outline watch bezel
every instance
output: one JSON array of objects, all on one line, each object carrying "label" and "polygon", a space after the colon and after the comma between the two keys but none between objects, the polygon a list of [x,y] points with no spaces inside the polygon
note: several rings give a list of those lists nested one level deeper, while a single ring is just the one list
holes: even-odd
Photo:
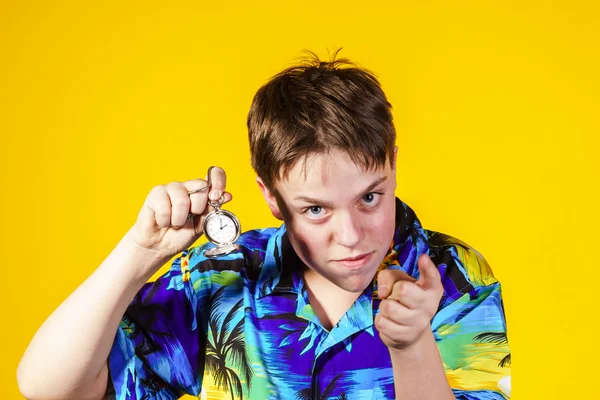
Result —
[{"label": "watch bezel", "polygon": [[[221,210],[214,210],[207,215],[203,222],[203,232],[206,236],[209,241],[214,244],[218,246],[224,246],[232,244],[238,239],[241,233],[241,225],[239,221],[235,215],[229,211],[220,209]],[[221,242],[215,239],[208,233],[207,228],[208,223],[210,219],[214,218],[217,214],[224,214],[228,217],[233,221],[235,226],[236,234],[233,240],[229,242]]]}]

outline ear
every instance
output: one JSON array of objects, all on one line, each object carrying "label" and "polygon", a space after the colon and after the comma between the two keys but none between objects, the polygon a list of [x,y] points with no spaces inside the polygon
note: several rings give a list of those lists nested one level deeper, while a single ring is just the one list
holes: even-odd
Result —
[{"label": "ear", "polygon": [[256,180],[260,190],[264,198],[274,217],[279,220],[283,221],[282,214],[277,203],[276,197],[274,195],[265,185],[263,181],[260,177],[257,177]]}]

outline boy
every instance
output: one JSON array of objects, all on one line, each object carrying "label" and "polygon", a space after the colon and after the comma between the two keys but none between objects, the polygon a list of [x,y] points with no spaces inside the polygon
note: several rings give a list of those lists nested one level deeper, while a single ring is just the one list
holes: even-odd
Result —
[{"label": "boy", "polygon": [[[188,248],[200,235],[211,201],[229,202],[232,197],[226,190],[226,172],[219,168],[209,170],[208,182],[200,179],[157,186],[149,193],[136,222],[105,261],[44,323],[28,348],[18,369],[19,386],[27,399],[175,399],[187,394],[210,399],[504,399],[500,386],[510,378],[510,360],[500,288],[484,258],[468,245],[447,235],[423,229],[411,207],[395,197],[397,147],[390,105],[373,74],[335,57],[332,62],[321,62],[317,57],[279,73],[256,93],[247,119],[252,161],[261,191],[273,215],[285,223],[280,227],[250,231],[240,235],[236,252],[208,259],[203,252],[214,244]],[[165,275],[150,283],[145,282],[174,255],[182,252]]]}]

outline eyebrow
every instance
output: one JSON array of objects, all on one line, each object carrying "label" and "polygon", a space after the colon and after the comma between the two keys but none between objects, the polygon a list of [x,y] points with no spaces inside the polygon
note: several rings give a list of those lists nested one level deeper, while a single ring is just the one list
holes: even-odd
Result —
[{"label": "eyebrow", "polygon": [[[328,202],[306,196],[298,196],[293,200],[300,201],[304,201],[308,203],[324,205],[326,207],[332,208],[332,204]],[[377,186],[387,180],[387,176],[380,178],[372,183],[362,191],[360,195],[358,196],[359,198],[370,192]]]}]

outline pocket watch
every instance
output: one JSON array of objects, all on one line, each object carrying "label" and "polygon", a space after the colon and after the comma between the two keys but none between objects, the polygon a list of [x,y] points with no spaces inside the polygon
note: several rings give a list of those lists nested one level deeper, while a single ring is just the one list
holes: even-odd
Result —
[{"label": "pocket watch", "polygon": [[218,199],[217,201],[209,201],[209,205],[215,208],[205,218],[203,222],[203,231],[209,241],[216,245],[216,247],[205,250],[203,254],[207,257],[215,257],[228,254],[239,249],[240,246],[234,243],[239,237],[241,232],[241,226],[239,220],[232,212],[221,209],[221,203]]}]

